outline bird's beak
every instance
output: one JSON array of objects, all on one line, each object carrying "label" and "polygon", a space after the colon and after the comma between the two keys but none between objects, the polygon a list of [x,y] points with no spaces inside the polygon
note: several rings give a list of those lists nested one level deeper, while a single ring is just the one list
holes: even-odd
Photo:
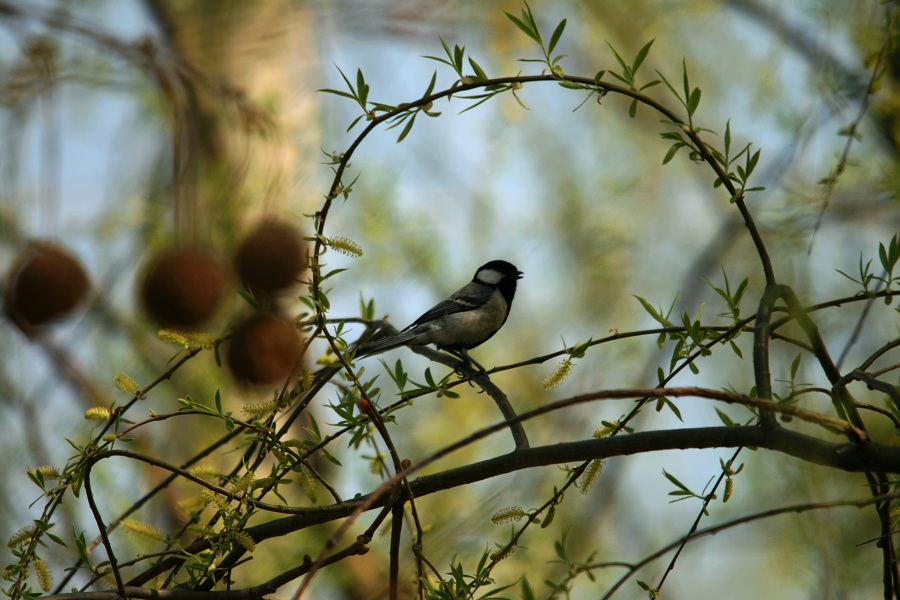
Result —
[{"label": "bird's beak", "polygon": [[522,278],[524,274],[522,271],[517,271],[516,274],[516,278],[517,280]]}]

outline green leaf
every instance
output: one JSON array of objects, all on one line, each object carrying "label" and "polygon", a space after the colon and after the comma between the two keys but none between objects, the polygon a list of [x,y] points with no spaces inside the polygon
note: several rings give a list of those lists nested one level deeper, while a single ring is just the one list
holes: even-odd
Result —
[{"label": "green leaf", "polygon": [[322,451],[326,459],[333,463],[334,464],[339,467],[343,466],[341,462],[335,457],[333,455],[323,448]]},{"label": "green leaf", "polygon": [[792,362],[790,370],[790,374],[791,382],[794,381],[801,362],[801,355],[799,352]]},{"label": "green leaf", "polygon": [[454,45],[453,61],[456,68],[460,75],[462,75],[463,60],[465,53],[465,46]]},{"label": "green leaf", "polygon": [[369,86],[365,82],[363,74],[361,70],[362,69],[358,69],[357,76],[357,93],[359,97],[358,100],[361,106],[365,109],[365,107],[369,89]]},{"label": "green leaf", "polygon": [[[674,325],[667,317],[662,314],[661,309],[659,310],[655,309],[649,302],[640,296],[634,295],[639,301],[645,310],[652,318],[665,327],[674,327]],[[676,294],[676,298],[673,302],[673,307],[675,301],[678,299]]]},{"label": "green leaf", "polygon": [[691,93],[689,97],[687,105],[687,109],[689,116],[693,116],[699,104],[701,96],[701,92],[700,88],[695,88]]},{"label": "green leaf", "polygon": [[404,128],[395,143],[401,143],[409,133],[415,121],[416,114],[413,114],[413,116],[407,120],[407,122]]},{"label": "green leaf", "polygon": [[436,83],[436,71],[435,71],[427,88],[423,96],[424,97],[431,95]]},{"label": "green leaf", "polygon": [[475,72],[475,76],[477,81],[484,81],[489,79],[485,71],[469,56],[469,62]]},{"label": "green leaf", "polygon": [[317,90],[318,92],[331,94],[351,99],[356,101],[356,96],[352,94],[343,91],[327,88],[322,88]]},{"label": "green leaf", "polygon": [[748,177],[752,173],[756,166],[758,162],[760,155],[760,150],[758,150],[749,157],[747,162],[746,171]]},{"label": "green leaf", "polygon": [[724,146],[726,155],[730,153],[731,138],[730,125],[730,119],[726,121],[726,127],[724,135]]},{"label": "green leaf", "polygon": [[90,565],[90,559],[87,552],[84,532],[76,532],[74,539],[76,552],[81,560],[85,565]]},{"label": "green leaf", "polygon": [[433,375],[430,368],[426,368],[425,375],[426,382],[430,388],[435,389],[438,387],[433,378]]},{"label": "green leaf", "polygon": [[[692,493],[689,488],[682,483],[674,476],[669,473],[663,468],[663,473],[666,478],[677,487],[679,488],[680,492],[689,494],[693,494]],[[670,496],[674,494],[674,492],[670,492]]]},{"label": "green leaf", "polygon": [[374,319],[375,312],[375,308],[374,297],[367,302],[366,302],[364,298],[360,294],[360,313],[363,319]]},{"label": "green leaf", "polygon": [[651,41],[644,45],[638,53],[631,67],[632,74],[636,74],[639,68],[645,59],[655,39],[652,39]]},{"label": "green leaf", "polygon": [[609,42],[607,41],[608,46],[613,53],[617,61],[624,70],[628,70],[628,65],[621,56]]},{"label": "green leaf", "polygon": [[676,142],[671,146],[664,159],[662,164],[664,165],[671,161],[680,149],[686,145],[684,142]]},{"label": "green leaf", "polygon": [[883,243],[879,243],[879,248],[878,253],[880,262],[883,268],[887,271],[891,270],[891,265],[888,256],[886,247]]},{"label": "green leaf", "polygon": [[[657,75],[659,76],[662,81],[674,96],[680,100],[681,100],[679,94],[674,87],[665,77],[659,70],[656,70]],[[680,128],[684,124],[680,123],[677,123],[666,120],[661,120],[661,123],[667,125]]]},{"label": "green leaf", "polygon": [[733,421],[730,417],[718,408],[715,408],[717,414],[719,418],[723,424],[729,427],[737,426],[738,424]]},{"label": "green leaf", "polygon": [[523,600],[536,600],[535,592],[529,583],[527,577],[523,577],[521,581],[521,596]]},{"label": "green leaf", "polygon": [[532,28],[524,22],[515,16],[509,13],[505,13],[506,15],[518,28],[535,41],[541,44],[542,42],[538,33],[532,30]]},{"label": "green leaf", "polygon": [[564,18],[558,25],[551,36],[547,52],[552,53],[559,40],[562,35],[568,21]]}]

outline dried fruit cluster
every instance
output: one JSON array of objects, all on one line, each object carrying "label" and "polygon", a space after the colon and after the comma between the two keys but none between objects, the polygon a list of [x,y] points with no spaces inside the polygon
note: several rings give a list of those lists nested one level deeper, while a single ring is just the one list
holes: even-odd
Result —
[{"label": "dried fruit cluster", "polygon": [[[197,244],[178,244],[165,248],[153,257],[144,270],[139,291],[141,303],[150,318],[163,327],[182,329],[196,328],[211,320],[220,310],[235,275],[270,312],[253,314],[237,325],[228,344],[227,365],[237,380],[252,385],[274,384],[287,378],[300,361],[302,345],[299,333],[278,311],[278,295],[293,286],[306,268],[305,246],[299,232],[292,226],[280,221],[266,220],[255,228],[240,244],[233,259],[233,273],[219,257],[208,248]],[[89,283],[85,269],[72,254],[54,243],[36,242],[29,245],[14,262],[9,274],[5,292],[4,313],[29,336],[51,322],[70,315],[87,298]]]}]

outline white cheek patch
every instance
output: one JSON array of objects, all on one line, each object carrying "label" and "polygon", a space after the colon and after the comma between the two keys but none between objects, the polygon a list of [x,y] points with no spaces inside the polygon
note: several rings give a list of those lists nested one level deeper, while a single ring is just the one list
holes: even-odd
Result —
[{"label": "white cheek patch", "polygon": [[476,278],[479,281],[488,285],[496,285],[504,278],[504,274],[493,269],[485,269],[477,273]]}]

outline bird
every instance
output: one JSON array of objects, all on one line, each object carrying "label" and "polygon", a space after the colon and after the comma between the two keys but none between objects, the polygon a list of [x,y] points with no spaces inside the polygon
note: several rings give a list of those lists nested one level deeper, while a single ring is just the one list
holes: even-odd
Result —
[{"label": "bird", "polygon": [[476,367],[484,374],[485,369],[468,355],[468,351],[482,344],[494,336],[507,320],[515,294],[518,280],[524,275],[512,264],[503,260],[492,260],[478,268],[470,282],[427,311],[399,333],[359,345],[355,357],[360,358],[390,350],[398,347],[433,344],[439,349],[447,352]]}]

